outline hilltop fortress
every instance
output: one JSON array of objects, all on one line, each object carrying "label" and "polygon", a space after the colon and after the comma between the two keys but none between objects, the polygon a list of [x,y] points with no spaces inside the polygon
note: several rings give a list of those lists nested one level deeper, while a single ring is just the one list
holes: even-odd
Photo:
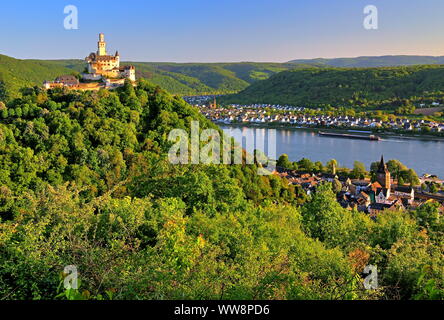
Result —
[{"label": "hilltop fortress", "polygon": [[87,57],[85,59],[88,63],[88,73],[82,74],[83,78],[87,80],[99,80],[103,78],[117,78],[128,79],[132,81],[136,80],[135,74],[135,70],[134,66],[126,66],[120,67],[120,56],[118,52],[113,56],[107,54],[106,47],[106,43],[104,39],[104,35],[102,32],[99,36],[98,49],[96,53],[93,52]]},{"label": "hilltop fortress", "polygon": [[70,75],[60,76],[54,81],[45,81],[43,86],[47,89],[59,87],[67,87],[78,90],[97,90],[101,88],[107,88],[111,89],[122,86],[125,82],[126,78],[134,83],[136,80],[136,72],[134,66],[120,66],[120,56],[118,51],[113,55],[107,55],[105,38],[104,34],[100,32],[97,52],[90,53],[85,59],[88,63],[87,72],[81,74],[81,82],[74,76]]}]

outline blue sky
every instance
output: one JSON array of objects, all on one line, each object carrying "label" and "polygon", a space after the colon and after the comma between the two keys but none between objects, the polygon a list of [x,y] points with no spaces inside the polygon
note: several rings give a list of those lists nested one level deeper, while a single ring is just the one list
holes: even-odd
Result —
[{"label": "blue sky", "polygon": [[[98,33],[104,31],[110,52],[118,50],[124,60],[141,61],[208,62],[267,61],[283,62],[294,59],[324,57],[350,57],[366,55],[413,54],[424,55],[444,55],[444,0],[164,0],[160,1],[146,0],[107,1],[99,0],[42,0],[31,3],[27,0],[8,0],[0,3],[0,53],[19,58],[52,59],[83,58],[96,48]],[[363,28],[364,7],[371,4],[377,6],[379,14],[379,29],[370,31]],[[79,30],[65,30],[63,26],[65,5],[76,5],[79,12]]]}]

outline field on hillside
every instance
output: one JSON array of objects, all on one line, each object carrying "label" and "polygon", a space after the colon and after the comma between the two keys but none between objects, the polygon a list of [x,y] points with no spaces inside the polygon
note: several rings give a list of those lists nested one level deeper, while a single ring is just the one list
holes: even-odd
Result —
[{"label": "field on hillside", "polygon": [[444,107],[435,107],[433,108],[428,108],[416,109],[414,112],[414,114],[421,115],[430,116],[435,114],[435,113],[444,111]]}]

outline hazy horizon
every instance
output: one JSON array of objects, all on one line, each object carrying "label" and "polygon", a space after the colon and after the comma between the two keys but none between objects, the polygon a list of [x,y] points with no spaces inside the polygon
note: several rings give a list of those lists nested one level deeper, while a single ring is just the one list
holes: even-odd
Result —
[{"label": "hazy horizon", "polygon": [[[173,63],[182,64],[214,64],[237,63],[289,63],[293,60],[308,60],[306,61],[314,60],[319,60],[326,59],[324,60],[341,59],[346,59],[369,58],[392,57],[398,56],[399,57],[403,56],[406,57],[424,57],[439,58],[444,57],[444,55],[439,56],[421,55],[383,55],[379,56],[361,56],[341,57],[337,57],[327,58],[323,57],[309,58],[296,58],[289,61],[281,61],[283,62],[275,61],[217,61],[211,62],[189,61],[180,62],[172,61],[145,61],[127,60],[123,60],[123,62],[146,63],[158,63],[175,64]],[[11,56],[6,55],[6,56],[19,60],[44,61],[55,61],[78,60],[82,61],[85,59],[77,58],[64,58],[46,59],[24,58],[19,58]],[[4,55],[6,54],[0,52],[0,55]]]},{"label": "hazy horizon", "polygon": [[[365,0],[350,1],[342,0],[329,1],[325,0],[298,1],[290,0],[247,0],[243,1],[227,0],[219,2],[200,0],[181,1],[177,0],[166,0],[162,2],[134,0],[129,3],[121,3],[78,0],[70,2],[55,3],[49,0],[32,3],[23,0],[2,4],[1,29],[9,31],[0,33],[0,53],[19,59],[61,60],[72,59],[80,60],[96,49],[98,33],[104,32],[110,53],[119,50],[123,61],[144,62],[208,63],[257,62],[271,62],[282,63],[297,59],[338,58],[397,55],[444,56],[444,50],[444,20],[441,16],[444,11],[444,2],[439,0],[428,0],[426,5],[420,0],[403,1]],[[377,30],[366,30],[363,26],[365,15],[363,10],[369,3],[378,7],[379,25]],[[65,6],[72,4],[78,8],[79,30],[64,30],[63,21],[67,15],[63,11]]]}]

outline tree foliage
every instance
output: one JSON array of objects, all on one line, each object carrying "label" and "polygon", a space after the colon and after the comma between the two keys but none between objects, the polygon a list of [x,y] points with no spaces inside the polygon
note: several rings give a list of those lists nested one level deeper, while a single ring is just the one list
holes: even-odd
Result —
[{"label": "tree foliage", "polygon": [[[191,120],[200,121],[200,129],[219,129],[182,100],[143,80],[135,88],[128,84],[115,91],[77,92],[60,89],[45,91],[33,87],[5,105],[9,115],[0,121],[0,299],[375,299],[383,297],[416,298],[421,299],[441,297],[443,283],[440,268],[442,264],[442,222],[436,214],[438,208],[434,203],[410,213],[382,213],[375,222],[363,213],[343,209],[336,201],[331,184],[320,185],[310,199],[303,191],[277,176],[260,176],[257,165],[211,165],[195,164],[171,165],[166,155],[171,145],[167,135],[173,129],[183,129],[190,133]],[[361,272],[366,263],[377,264],[382,276],[381,288],[375,292],[363,290]],[[63,270],[66,265],[78,266],[81,287],[77,289],[62,289]],[[327,170],[320,164],[304,159],[296,164],[305,170]],[[412,266],[403,266],[406,257],[412,260]],[[401,278],[402,288],[394,286]]]}]

